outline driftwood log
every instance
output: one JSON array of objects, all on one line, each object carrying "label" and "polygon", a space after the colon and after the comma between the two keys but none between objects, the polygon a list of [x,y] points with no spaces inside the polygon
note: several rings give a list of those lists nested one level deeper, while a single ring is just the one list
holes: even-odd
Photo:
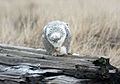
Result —
[{"label": "driftwood log", "polygon": [[0,84],[119,84],[120,82],[120,73],[118,69],[110,64],[109,61],[109,57],[105,56],[89,55],[70,54],[66,56],[53,56],[47,55],[45,50],[39,49],[30,48],[22,47],[7,45],[0,44]]}]

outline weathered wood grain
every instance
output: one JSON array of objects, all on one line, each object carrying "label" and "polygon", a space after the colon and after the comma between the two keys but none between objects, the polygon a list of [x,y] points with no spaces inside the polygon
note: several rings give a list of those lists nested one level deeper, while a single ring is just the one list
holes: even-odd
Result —
[{"label": "weathered wood grain", "polygon": [[[24,47],[20,47],[2,44],[0,44],[0,84],[7,84],[8,81],[9,83],[10,84],[53,84],[51,83],[58,84],[99,84],[97,83],[102,84],[106,82],[108,83],[111,82],[111,83],[115,81],[113,80],[116,80],[115,84],[117,84],[119,80],[118,80],[120,77],[118,69],[110,64],[109,61],[109,57],[105,56],[89,55],[70,54],[65,56],[53,56],[47,55],[45,50],[41,49],[28,48]],[[102,83],[101,81],[102,79]]]},{"label": "weathered wood grain", "polygon": [[4,44],[0,44],[0,49],[8,49],[13,50],[24,51],[36,53],[42,54],[46,54],[46,50],[42,49],[37,49],[24,47],[19,46],[15,46]]}]

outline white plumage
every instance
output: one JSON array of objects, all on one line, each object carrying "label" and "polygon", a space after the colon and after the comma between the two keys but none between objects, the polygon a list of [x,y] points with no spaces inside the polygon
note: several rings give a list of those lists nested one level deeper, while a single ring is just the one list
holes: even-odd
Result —
[{"label": "white plumage", "polygon": [[69,27],[67,23],[59,21],[55,21],[48,23],[44,28],[42,34],[42,41],[44,46],[48,53],[49,54],[57,56],[55,55],[61,55],[68,54],[68,52],[71,40],[71,35]]}]

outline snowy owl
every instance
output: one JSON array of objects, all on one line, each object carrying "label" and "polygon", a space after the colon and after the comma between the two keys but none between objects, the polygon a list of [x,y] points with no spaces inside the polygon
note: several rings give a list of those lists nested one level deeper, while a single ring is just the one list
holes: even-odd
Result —
[{"label": "snowy owl", "polygon": [[54,21],[49,23],[43,28],[42,37],[41,36],[42,42],[48,54],[55,56],[62,55],[67,55],[68,53],[69,48],[70,46],[71,38],[72,38],[70,30],[68,24],[64,22],[58,21]]}]

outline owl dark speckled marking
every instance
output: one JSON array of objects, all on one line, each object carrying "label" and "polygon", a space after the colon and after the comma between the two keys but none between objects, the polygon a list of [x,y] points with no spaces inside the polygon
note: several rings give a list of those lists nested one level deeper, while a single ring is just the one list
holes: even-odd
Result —
[{"label": "owl dark speckled marking", "polygon": [[68,24],[64,22],[58,21],[55,21],[48,23],[43,29],[42,35],[41,39],[42,37],[42,42],[48,54],[56,56],[61,55],[67,55],[68,53],[69,48],[70,46],[71,38],[72,38],[70,30]]}]

